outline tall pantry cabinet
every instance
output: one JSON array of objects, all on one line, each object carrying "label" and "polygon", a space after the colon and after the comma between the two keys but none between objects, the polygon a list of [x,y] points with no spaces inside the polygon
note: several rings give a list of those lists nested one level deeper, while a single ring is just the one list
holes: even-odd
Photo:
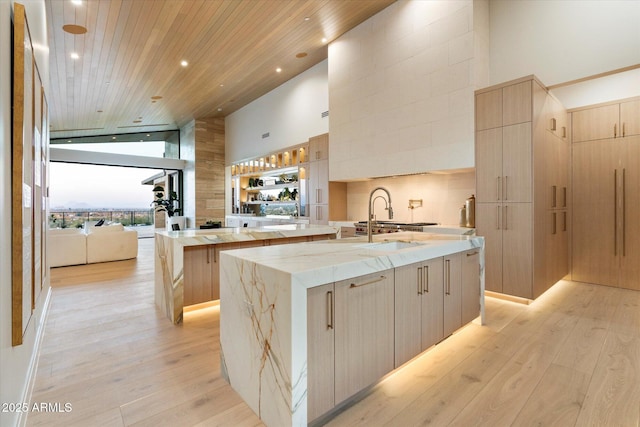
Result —
[{"label": "tall pantry cabinet", "polygon": [[572,166],[573,189],[572,280],[640,290],[640,177],[640,98],[582,108],[572,111]]},{"label": "tall pantry cabinet", "polygon": [[533,75],[476,91],[476,225],[478,235],[485,236],[485,281],[487,290],[531,299],[537,297],[568,273],[568,183],[569,153],[566,112],[562,106]]}]

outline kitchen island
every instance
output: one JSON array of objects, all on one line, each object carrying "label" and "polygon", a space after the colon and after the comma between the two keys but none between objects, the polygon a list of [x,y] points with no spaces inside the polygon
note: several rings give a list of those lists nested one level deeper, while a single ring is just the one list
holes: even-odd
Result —
[{"label": "kitchen island", "polygon": [[478,316],[484,324],[484,241],[483,237],[401,232],[388,235],[376,235],[372,244],[364,238],[339,239],[331,241],[227,251],[221,254],[221,276],[220,336],[223,375],[267,426],[304,426],[328,413],[356,394]]},{"label": "kitchen island", "polygon": [[155,303],[163,311],[172,322],[176,324],[182,321],[184,306],[196,304],[219,299],[219,252],[226,250],[331,239],[335,238],[337,230],[330,226],[301,224],[288,224],[251,228],[228,228],[197,230],[173,231],[160,230],[155,232]]}]

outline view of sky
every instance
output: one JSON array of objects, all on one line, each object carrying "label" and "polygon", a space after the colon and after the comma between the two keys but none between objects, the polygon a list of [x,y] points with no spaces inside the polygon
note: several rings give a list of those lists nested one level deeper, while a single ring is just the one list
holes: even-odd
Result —
[{"label": "view of sky", "polygon": [[[160,172],[160,170],[123,167],[102,166],[53,162],[50,165],[50,209],[71,208],[122,208],[148,209],[153,199],[152,186],[140,184],[143,180]],[[55,144],[55,148],[137,155],[152,157],[161,157],[164,150],[164,142],[145,143],[85,144]]]}]

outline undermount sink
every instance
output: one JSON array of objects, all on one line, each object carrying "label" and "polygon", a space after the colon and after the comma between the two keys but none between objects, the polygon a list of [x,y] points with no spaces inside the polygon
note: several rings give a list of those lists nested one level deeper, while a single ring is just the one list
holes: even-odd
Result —
[{"label": "undermount sink", "polygon": [[424,245],[424,243],[415,242],[399,241],[388,241],[384,242],[369,243],[360,246],[371,250],[388,251],[393,251],[405,249],[410,248],[414,248],[419,247]]}]

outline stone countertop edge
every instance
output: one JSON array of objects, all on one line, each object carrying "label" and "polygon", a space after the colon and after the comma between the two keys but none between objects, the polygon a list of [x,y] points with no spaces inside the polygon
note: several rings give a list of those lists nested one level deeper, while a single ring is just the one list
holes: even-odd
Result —
[{"label": "stone countertop edge", "polygon": [[221,263],[228,256],[259,265],[264,268],[285,272],[291,275],[291,283],[308,289],[313,287],[407,265],[472,249],[484,250],[484,238],[479,236],[453,235],[440,235],[428,233],[400,232],[389,235],[374,236],[374,243],[389,241],[406,241],[427,243],[423,246],[387,251],[368,249],[366,238],[361,237],[304,243],[293,245],[272,246],[224,251],[221,255]]},{"label": "stone countertop edge", "polygon": [[287,238],[318,235],[329,234],[337,234],[338,228],[326,225],[294,224],[282,224],[277,225],[248,228],[243,227],[176,231],[159,230],[154,233],[163,237],[172,239],[183,246],[193,246],[219,244]]}]

